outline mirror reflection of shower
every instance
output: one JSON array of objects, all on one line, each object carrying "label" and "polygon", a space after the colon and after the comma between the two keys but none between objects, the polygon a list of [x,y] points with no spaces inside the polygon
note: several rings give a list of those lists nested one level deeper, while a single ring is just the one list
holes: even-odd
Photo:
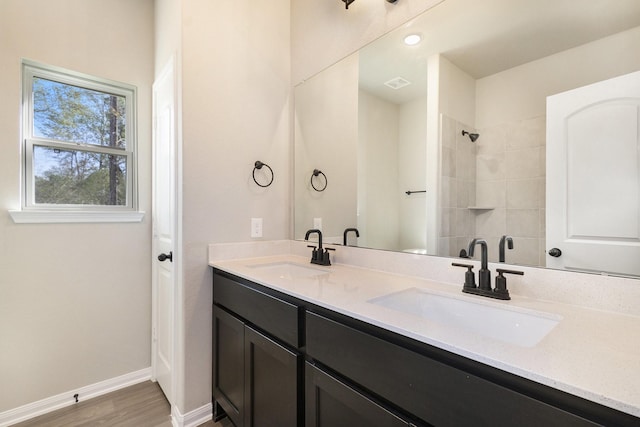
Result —
[{"label": "mirror reflection of shower", "polygon": [[468,135],[471,141],[471,142],[475,142],[479,137],[479,134],[477,133],[472,133],[465,131],[467,130],[462,130],[462,134],[463,136]]}]

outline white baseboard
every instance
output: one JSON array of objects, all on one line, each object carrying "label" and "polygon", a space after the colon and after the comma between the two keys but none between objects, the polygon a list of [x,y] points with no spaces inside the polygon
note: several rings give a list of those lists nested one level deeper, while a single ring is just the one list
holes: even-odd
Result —
[{"label": "white baseboard", "polygon": [[196,427],[212,419],[213,413],[213,407],[211,403],[209,403],[186,414],[182,415],[179,410],[175,405],[172,405],[171,416],[173,427]]},{"label": "white baseboard", "polygon": [[0,427],[6,427],[35,417],[64,407],[73,405],[75,402],[74,395],[78,394],[79,401],[84,401],[99,396],[139,383],[146,381],[151,379],[151,367],[126,374],[77,389],[63,393],[13,409],[0,413]]}]

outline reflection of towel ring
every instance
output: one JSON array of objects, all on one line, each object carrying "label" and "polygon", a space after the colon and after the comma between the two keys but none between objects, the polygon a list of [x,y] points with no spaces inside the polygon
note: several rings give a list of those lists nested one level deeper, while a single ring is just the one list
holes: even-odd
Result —
[{"label": "reflection of towel ring", "polygon": [[[311,184],[311,185],[315,191],[321,192],[325,190],[327,186],[328,182],[326,175],[321,171],[317,169],[314,169],[313,173],[310,180]],[[320,189],[319,189],[315,186],[313,181],[315,177],[319,177],[317,176],[322,175],[324,178],[324,186]]]},{"label": "reflection of towel ring", "polygon": [[[253,179],[256,184],[261,187],[266,187],[270,186],[274,179],[274,175],[273,171],[270,166],[260,161],[256,161],[255,164],[253,171]],[[256,179],[255,174],[256,170],[260,170],[264,166],[269,169],[269,170],[271,174],[271,178],[269,182],[265,185],[259,183]]]}]

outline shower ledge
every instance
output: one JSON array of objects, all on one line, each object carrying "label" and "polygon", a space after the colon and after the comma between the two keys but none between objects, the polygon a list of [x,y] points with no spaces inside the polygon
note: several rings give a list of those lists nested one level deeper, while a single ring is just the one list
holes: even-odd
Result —
[{"label": "shower ledge", "polygon": [[468,209],[470,210],[474,210],[478,211],[483,210],[494,210],[495,208],[496,207],[484,206],[469,206]]}]

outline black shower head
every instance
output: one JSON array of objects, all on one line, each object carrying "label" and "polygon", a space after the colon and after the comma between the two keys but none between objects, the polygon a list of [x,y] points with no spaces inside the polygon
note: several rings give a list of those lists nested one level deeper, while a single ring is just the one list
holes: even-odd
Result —
[{"label": "black shower head", "polygon": [[477,133],[470,133],[465,130],[463,130],[462,133],[463,137],[464,135],[468,135],[471,141],[474,142],[479,138],[479,134]]}]

